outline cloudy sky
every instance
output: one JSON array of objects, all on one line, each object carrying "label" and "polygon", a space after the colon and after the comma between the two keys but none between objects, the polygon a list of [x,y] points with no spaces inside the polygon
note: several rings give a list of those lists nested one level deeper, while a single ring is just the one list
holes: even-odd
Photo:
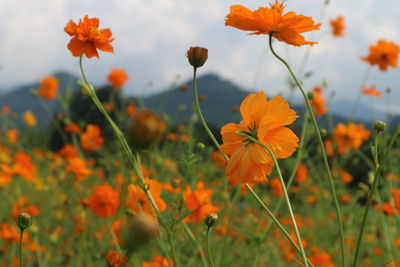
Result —
[{"label": "cloudy sky", "polygon": [[[259,0],[93,0],[0,0],[0,16],[2,20],[0,27],[0,90],[4,92],[24,83],[33,82],[58,70],[63,70],[78,74],[78,60],[71,55],[66,46],[70,38],[64,33],[63,29],[69,19],[77,20],[87,14],[101,19],[100,28],[109,28],[113,31],[115,54],[101,53],[100,59],[85,60],[87,74],[92,82],[99,84],[106,82],[106,76],[112,67],[124,68],[131,78],[126,89],[127,94],[152,94],[164,89],[178,78],[182,82],[191,77],[191,69],[184,55],[189,46],[203,46],[209,48],[209,60],[199,73],[215,72],[249,90],[263,90],[270,95],[275,94],[286,88],[287,71],[266,49],[267,40],[266,36],[249,36],[244,32],[224,25],[224,19],[231,5],[240,4],[255,9],[269,2]],[[307,34],[307,38],[320,42],[313,47],[290,47],[283,43],[275,42],[276,51],[289,60],[297,72],[306,53],[311,53],[304,71],[313,71],[313,76],[305,82],[305,87],[310,89],[324,80],[328,80],[329,88],[336,92],[336,100],[354,98],[367,67],[359,58],[367,54],[369,44],[374,43],[380,38],[400,43],[400,2],[396,0],[332,0],[325,6],[325,0],[286,0],[287,10],[310,16],[323,25],[320,31]],[[376,84],[379,89],[383,90],[389,86],[393,89],[392,99],[400,101],[400,68],[383,73],[372,67],[366,85]],[[346,20],[346,37],[342,39],[335,38],[331,35],[328,20],[342,14]]]}]

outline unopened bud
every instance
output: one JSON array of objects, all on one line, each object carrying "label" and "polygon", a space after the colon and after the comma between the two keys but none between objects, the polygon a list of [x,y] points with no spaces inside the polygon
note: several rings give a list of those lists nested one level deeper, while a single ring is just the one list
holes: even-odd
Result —
[{"label": "unopened bud", "polygon": [[315,96],[315,95],[314,91],[310,91],[310,93],[309,91],[307,95],[309,100],[312,100]]},{"label": "unopened bud", "polygon": [[22,230],[20,231],[27,229],[29,226],[31,222],[31,216],[27,213],[21,213],[18,217],[16,222],[17,226]]},{"label": "unopened bud", "polygon": [[193,67],[197,68],[203,66],[206,61],[208,57],[208,49],[200,47],[189,47],[191,48],[187,51],[186,56],[188,58],[189,62]]},{"label": "unopened bud", "polygon": [[386,126],[387,127],[385,122],[377,120],[376,122],[375,120],[374,126],[375,130],[379,132],[382,132],[386,130]]},{"label": "unopened bud", "polygon": [[322,128],[321,130],[320,128],[320,133],[322,137],[326,137],[328,133],[328,131],[326,129]]},{"label": "unopened bud", "polygon": [[195,147],[197,152],[199,152],[203,150],[204,150],[205,146],[203,143],[199,142],[195,145],[197,146]]},{"label": "unopened bud", "polygon": [[214,213],[210,213],[212,214],[208,214],[204,220],[205,225],[206,224],[208,228],[211,228],[217,225],[218,223],[218,215]]}]

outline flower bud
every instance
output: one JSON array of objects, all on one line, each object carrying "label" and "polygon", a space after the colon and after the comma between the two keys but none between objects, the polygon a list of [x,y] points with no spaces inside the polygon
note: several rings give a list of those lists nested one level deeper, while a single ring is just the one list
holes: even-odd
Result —
[{"label": "flower bud", "polygon": [[209,228],[216,226],[218,223],[218,219],[219,219],[217,214],[213,213],[209,214],[208,214],[204,220],[204,222],[207,226]]},{"label": "flower bud", "polygon": [[309,100],[312,100],[315,96],[315,95],[314,91],[309,91],[307,95]]},{"label": "flower bud", "polygon": [[321,128],[323,129],[320,129],[320,133],[322,137],[326,137],[328,133],[328,132],[325,128]]},{"label": "flower bud", "polygon": [[199,152],[203,150],[204,150],[205,146],[203,143],[199,142],[197,143],[195,148],[197,152]]},{"label": "flower bud", "polygon": [[381,132],[385,131],[387,126],[386,127],[386,123],[382,121],[377,120],[377,121],[374,122],[374,127],[376,131]]},{"label": "flower bud", "polygon": [[28,228],[31,222],[31,216],[27,213],[24,212],[19,215],[16,222],[17,225],[21,230],[22,231]]},{"label": "flower bud", "polygon": [[197,68],[203,66],[206,61],[208,57],[208,49],[200,47],[189,47],[191,48],[187,51],[186,56],[188,58],[189,62],[193,67]]}]

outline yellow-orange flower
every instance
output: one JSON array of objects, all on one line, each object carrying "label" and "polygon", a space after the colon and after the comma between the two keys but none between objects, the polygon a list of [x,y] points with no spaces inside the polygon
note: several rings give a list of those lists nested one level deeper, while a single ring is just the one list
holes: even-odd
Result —
[{"label": "yellow-orange flower", "polygon": [[19,138],[19,134],[17,130],[12,128],[7,130],[7,139],[10,144],[16,144],[18,142]]},{"label": "yellow-orange flower", "polygon": [[108,80],[114,88],[118,89],[123,87],[126,82],[127,82],[129,78],[125,71],[121,69],[115,68],[113,68],[109,74],[107,78],[108,78]]},{"label": "yellow-orange flower", "polygon": [[170,265],[167,258],[164,257],[160,255],[155,255],[152,262],[144,262],[142,263],[142,267],[170,267]]},{"label": "yellow-orange flower", "polygon": [[30,110],[23,112],[23,117],[24,121],[27,126],[32,127],[36,126],[37,122],[37,120],[35,116],[31,110]]},{"label": "yellow-orange flower", "polygon": [[73,36],[68,45],[68,48],[74,56],[78,57],[84,54],[89,58],[94,57],[94,56],[99,57],[97,50],[98,49],[105,52],[109,52],[113,53],[114,50],[110,43],[114,40],[111,37],[112,33],[110,29],[99,29],[99,22],[100,22],[98,18],[90,18],[86,15],[83,19],[80,19],[78,24],[70,20],[64,30],[68,35]]},{"label": "yellow-orange flower", "polygon": [[298,167],[295,174],[295,182],[298,184],[300,184],[308,180],[308,178],[309,170],[307,166],[301,163],[298,166]]},{"label": "yellow-orange flower", "polygon": [[344,35],[345,24],[344,23],[344,18],[343,16],[339,16],[335,19],[330,20],[330,24],[332,29],[332,34],[337,37],[343,37]]},{"label": "yellow-orange flower", "polygon": [[352,149],[357,149],[361,146],[362,142],[368,140],[370,133],[363,125],[350,122],[347,126],[343,123],[339,123],[334,130],[334,141],[337,145],[337,152],[342,154],[347,152]]},{"label": "yellow-orange flower", "polygon": [[96,125],[89,124],[87,127],[85,132],[81,135],[80,142],[83,149],[90,152],[97,151],[101,149],[104,142],[104,138],[101,136],[101,132],[100,128]]},{"label": "yellow-orange flower", "polygon": [[184,219],[187,222],[193,223],[197,223],[205,219],[206,216],[211,213],[216,213],[219,209],[211,204],[211,197],[212,193],[211,189],[204,189],[204,182],[201,181],[197,183],[195,191],[192,191],[188,185],[184,193],[185,203],[186,207],[193,212]]},{"label": "yellow-orange flower", "polygon": [[57,97],[57,92],[59,88],[59,84],[57,78],[56,78],[52,76],[50,76],[43,78],[40,82],[40,86],[38,90],[39,95],[43,98],[47,100],[54,99]]},{"label": "yellow-orange flower", "polygon": [[119,205],[119,194],[117,190],[113,189],[109,184],[105,184],[100,186],[95,186],[92,193],[87,200],[88,206],[93,213],[98,217],[103,218],[115,215],[118,209]]},{"label": "yellow-orange flower", "polygon": [[325,100],[322,96],[322,88],[318,86],[317,86],[313,89],[314,95],[310,103],[316,115],[320,116],[326,113],[328,110],[326,106]]},{"label": "yellow-orange flower", "polygon": [[363,61],[367,62],[371,65],[377,65],[381,71],[386,71],[390,67],[396,68],[398,65],[398,60],[400,51],[400,47],[396,43],[383,40],[379,40],[376,45],[369,45],[369,55],[361,58]]},{"label": "yellow-orange flower", "polygon": [[285,42],[291,45],[299,46],[308,44],[311,45],[318,43],[315,42],[306,41],[302,33],[314,30],[318,30],[321,24],[314,24],[314,20],[310,17],[298,15],[294,12],[288,12],[283,15],[284,5],[275,0],[275,3],[270,5],[270,7],[261,7],[254,11],[252,11],[245,7],[240,5],[234,5],[230,7],[230,12],[226,18],[225,25],[240,29],[240,30],[249,31],[256,35],[265,34],[273,34],[273,36],[280,41]]},{"label": "yellow-orange flower", "polygon": [[263,91],[258,93],[248,95],[243,101],[240,106],[240,110],[242,117],[242,121],[238,124],[230,123],[224,126],[221,130],[223,142],[221,146],[221,151],[231,157],[225,170],[226,176],[230,179],[236,180],[242,183],[252,183],[265,181],[267,175],[271,173],[274,163],[272,158],[268,151],[261,146],[237,134],[238,130],[244,132],[259,140],[262,143],[269,147],[277,158],[287,158],[293,154],[298,144],[298,138],[289,128],[285,127],[293,122],[297,117],[296,112],[290,108],[287,102],[282,98],[277,96],[268,101]]},{"label": "yellow-orange flower", "polygon": [[363,86],[362,89],[362,94],[367,95],[373,96],[377,98],[380,98],[381,96],[381,92],[377,90],[375,85],[370,86],[372,87]]},{"label": "yellow-orange flower", "polygon": [[110,267],[125,267],[129,265],[129,262],[126,256],[119,252],[113,251],[114,250],[109,250],[106,256],[107,263],[108,263]]},{"label": "yellow-orange flower", "polygon": [[68,160],[68,165],[66,166],[66,170],[71,173],[75,174],[77,179],[80,180],[84,179],[85,178],[93,172],[88,168],[87,169],[86,163],[84,160],[77,157],[76,157]]}]

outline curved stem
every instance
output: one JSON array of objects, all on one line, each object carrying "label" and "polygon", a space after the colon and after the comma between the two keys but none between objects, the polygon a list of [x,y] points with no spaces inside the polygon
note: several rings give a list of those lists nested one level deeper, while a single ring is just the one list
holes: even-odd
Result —
[{"label": "curved stem", "polygon": [[272,37],[273,33],[270,33],[269,38],[269,43],[270,49],[273,55],[285,65],[294,81],[301,92],[305,101],[308,111],[311,117],[313,126],[317,136],[322,152],[324,165],[329,179],[329,185],[334,202],[337,220],[338,227],[339,229],[341,253],[341,259],[342,267],[346,266],[345,262],[344,245],[344,237],[343,226],[339,204],[330,169],[324,145],[314,113],[307,96],[301,84],[292,70],[288,63],[275,52],[272,46]]},{"label": "curved stem", "polygon": [[[357,266],[359,251],[360,253],[360,248],[366,224],[366,220],[367,220],[371,204],[372,204],[372,199],[377,187],[380,174],[383,168],[384,163],[388,157],[390,152],[396,141],[398,136],[400,135],[400,126],[399,126],[393,135],[385,152],[381,160],[376,167],[375,171],[374,172],[374,180],[369,193],[368,198],[367,204],[365,209],[359,234],[357,242],[356,250],[354,255],[353,264],[352,266],[355,267]],[[374,158],[378,156],[375,153],[377,153],[377,148],[374,148],[374,153]],[[378,136],[374,137],[377,139]]]},{"label": "curved stem", "polygon": [[207,249],[208,257],[212,267],[214,267],[215,266],[213,261],[211,252],[210,248],[209,239],[209,233],[211,228],[209,227],[207,227],[206,240],[207,245]]},{"label": "curved stem", "polygon": [[298,241],[302,257],[303,257],[303,261],[306,267],[308,266],[307,262],[307,258],[304,249],[301,238],[300,233],[298,229],[296,220],[294,216],[289,197],[287,193],[286,186],[280,169],[279,164],[273,152],[269,147],[262,143],[258,140],[249,135],[241,133],[237,133],[239,136],[244,137],[261,146],[268,151],[268,152],[271,156],[274,162],[278,175],[278,177],[282,186],[282,190],[284,194],[284,198],[286,202],[287,206],[293,225],[293,227],[295,231],[296,237]]}]

